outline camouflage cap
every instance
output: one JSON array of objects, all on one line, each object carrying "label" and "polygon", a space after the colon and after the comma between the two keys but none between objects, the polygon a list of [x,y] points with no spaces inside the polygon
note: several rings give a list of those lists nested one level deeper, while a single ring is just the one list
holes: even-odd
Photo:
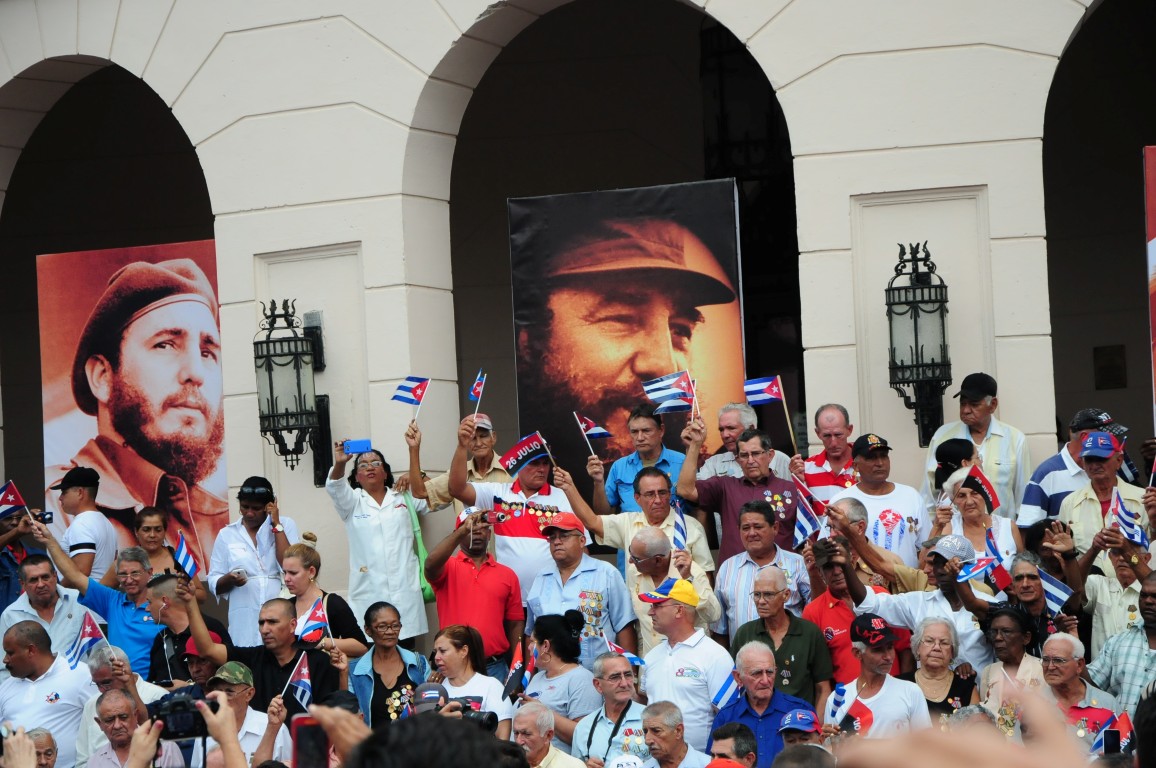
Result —
[{"label": "camouflage cap", "polygon": [[207,687],[211,688],[218,683],[237,685],[255,686],[252,672],[245,664],[235,661],[230,661],[219,667],[212,677],[207,681]]}]

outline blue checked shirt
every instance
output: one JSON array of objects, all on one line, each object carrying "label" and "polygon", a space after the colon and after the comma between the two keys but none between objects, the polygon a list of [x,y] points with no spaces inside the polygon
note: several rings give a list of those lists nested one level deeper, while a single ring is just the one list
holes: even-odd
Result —
[{"label": "blue checked shirt", "polygon": [[1095,685],[1116,697],[1118,704],[1125,708],[1130,716],[1134,714],[1137,702],[1144,688],[1156,678],[1156,651],[1150,648],[1146,632],[1141,619],[1137,619],[1127,630],[1108,639],[1100,653],[1087,667],[1088,676]]}]

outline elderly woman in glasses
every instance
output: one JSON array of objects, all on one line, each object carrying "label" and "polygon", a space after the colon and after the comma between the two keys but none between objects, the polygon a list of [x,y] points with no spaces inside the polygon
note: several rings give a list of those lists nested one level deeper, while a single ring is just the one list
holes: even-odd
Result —
[{"label": "elderly woman in glasses", "polygon": [[[372,450],[352,456],[344,451],[344,441],[338,441],[334,447],[335,461],[326,483],[326,489],[338,514],[345,523],[349,542],[349,602],[356,615],[364,615],[372,603],[385,599],[395,606],[401,617],[402,628],[400,638],[407,647],[414,648],[413,638],[426,633],[428,629],[415,546],[416,515],[426,513],[428,508],[423,500],[414,500],[408,492],[400,493],[395,489],[391,468],[380,451]],[[351,464],[349,475],[345,476],[346,467]]]},{"label": "elderly woman in glasses", "polygon": [[1014,733],[1019,721],[1020,701],[1026,692],[1039,693],[1046,685],[1041,660],[1026,653],[1033,638],[1034,622],[1023,608],[1011,605],[995,609],[988,614],[988,637],[998,660],[984,667],[980,675],[979,690],[983,706],[996,714],[998,727],[1008,736]]},{"label": "elderly woman in glasses", "polygon": [[398,646],[398,640],[402,627],[401,617],[396,607],[387,602],[379,601],[369,607],[364,616],[366,634],[373,642],[373,650],[356,661],[350,676],[350,684],[358,700],[360,710],[366,723],[373,728],[391,723],[402,717],[407,707],[411,704],[416,687],[426,681],[431,670],[427,658]]},{"label": "elderly woman in glasses", "polygon": [[917,628],[912,639],[912,648],[918,662],[918,668],[912,672],[900,674],[898,678],[916,683],[923,692],[931,718],[946,730],[949,718],[963,707],[980,703],[974,677],[961,677],[950,666],[958,650],[958,639],[954,625],[947,618],[931,616],[924,619]]}]

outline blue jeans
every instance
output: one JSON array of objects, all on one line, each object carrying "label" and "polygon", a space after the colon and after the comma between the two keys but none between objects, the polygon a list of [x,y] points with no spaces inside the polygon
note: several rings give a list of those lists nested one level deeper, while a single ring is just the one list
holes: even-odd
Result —
[{"label": "blue jeans", "polygon": [[503,658],[492,661],[488,663],[485,674],[498,680],[504,684],[509,671],[508,665]]}]

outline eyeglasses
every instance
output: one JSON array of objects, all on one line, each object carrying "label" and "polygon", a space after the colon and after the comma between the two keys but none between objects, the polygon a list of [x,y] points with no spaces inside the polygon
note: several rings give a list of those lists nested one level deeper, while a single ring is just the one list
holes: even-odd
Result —
[{"label": "eyeglasses", "polygon": [[1042,666],[1061,666],[1073,660],[1072,658],[1044,656],[1040,658]]},{"label": "eyeglasses", "polygon": [[375,632],[399,632],[402,627],[401,622],[396,622],[392,623],[379,623],[371,625],[371,629]]},{"label": "eyeglasses", "polygon": [[577,536],[581,535],[578,531],[560,530],[554,529],[549,533],[545,534],[545,538],[549,541],[560,540],[568,538],[572,536]]},{"label": "eyeglasses", "polygon": [[769,601],[778,596],[787,593],[789,588],[785,588],[777,591],[760,592],[762,591],[754,591],[750,593],[753,600],[757,602],[762,600]]},{"label": "eyeglasses", "polygon": [[630,553],[629,558],[634,565],[638,565],[653,559],[656,560],[664,556],[664,555],[659,554],[641,558],[637,557]]},{"label": "eyeglasses", "polygon": [[380,468],[383,466],[383,462],[379,460],[373,460],[375,461],[359,462],[356,467],[360,470],[371,468]]},{"label": "eyeglasses", "polygon": [[941,647],[950,648],[952,644],[949,639],[941,639],[926,637],[921,639],[921,644],[930,647]]},{"label": "eyeglasses", "polygon": [[638,495],[648,500],[652,500],[668,498],[671,496],[671,491],[667,490],[655,490],[641,493]]},{"label": "eyeglasses", "polygon": [[222,688],[216,689],[224,693],[228,699],[232,699],[251,689],[246,685],[245,687],[233,689]]},{"label": "eyeglasses", "polygon": [[118,571],[116,575],[121,579],[131,579],[135,580],[143,577],[146,575],[146,571],[140,570],[134,571]]},{"label": "eyeglasses", "polygon": [[760,450],[761,451],[741,452],[736,455],[739,461],[744,461],[751,459],[756,459],[766,454],[768,451]]},{"label": "eyeglasses", "polygon": [[632,680],[636,677],[632,671],[625,671],[627,672],[616,673],[601,679],[611,683],[616,683],[629,680]]},{"label": "eyeglasses", "polygon": [[264,487],[253,487],[243,486],[240,490],[240,494],[258,496],[271,495],[271,490]]}]

